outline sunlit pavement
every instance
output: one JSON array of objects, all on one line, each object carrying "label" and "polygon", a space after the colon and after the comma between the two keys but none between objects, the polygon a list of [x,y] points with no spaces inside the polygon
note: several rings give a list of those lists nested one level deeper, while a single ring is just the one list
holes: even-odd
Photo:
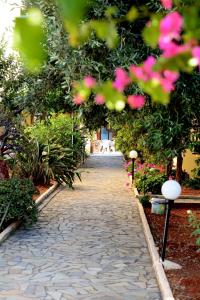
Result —
[{"label": "sunlit pavement", "polygon": [[58,300],[77,300],[81,299],[88,300],[160,300],[160,295],[144,235],[136,204],[130,190],[125,187],[126,175],[122,167],[122,158],[118,156],[91,156],[82,170],[82,183],[77,181],[74,190],[65,189],[55,196],[39,217],[39,222],[29,229],[21,228],[0,247],[0,300],[31,300],[35,299]]}]

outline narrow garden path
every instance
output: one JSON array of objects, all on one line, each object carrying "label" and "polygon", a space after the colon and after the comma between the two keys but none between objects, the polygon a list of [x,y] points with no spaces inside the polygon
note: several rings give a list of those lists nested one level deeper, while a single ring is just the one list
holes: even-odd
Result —
[{"label": "narrow garden path", "polygon": [[81,299],[88,300],[157,300],[161,299],[147,247],[137,207],[132,194],[125,186],[126,176],[122,168],[122,157],[90,157],[86,164],[82,174],[83,182],[76,182],[74,190],[64,189],[58,194],[53,199],[44,209],[40,215],[39,220],[34,226],[28,229],[21,228],[8,240],[0,246],[0,300],[77,300]]}]

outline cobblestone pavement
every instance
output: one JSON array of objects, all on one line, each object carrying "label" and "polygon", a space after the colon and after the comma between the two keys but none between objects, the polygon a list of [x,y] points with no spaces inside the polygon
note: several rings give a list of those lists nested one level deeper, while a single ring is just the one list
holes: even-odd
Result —
[{"label": "cobblestone pavement", "polygon": [[46,300],[155,300],[161,299],[144,236],[142,226],[136,204],[130,191],[125,187],[126,175],[122,168],[122,159],[118,157],[93,157],[88,159],[82,174],[83,181],[75,183],[75,190],[70,190],[66,188],[56,195],[40,214],[39,221],[32,227],[28,229],[22,228],[0,246],[0,300],[33,300],[37,299]]}]

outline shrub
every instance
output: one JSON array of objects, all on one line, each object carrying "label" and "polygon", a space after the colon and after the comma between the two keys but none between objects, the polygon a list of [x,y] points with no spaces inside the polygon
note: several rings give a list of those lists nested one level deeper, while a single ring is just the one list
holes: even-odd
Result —
[{"label": "shrub", "polygon": [[192,232],[192,236],[196,236],[196,241],[195,243],[196,245],[199,249],[200,252],[200,218],[196,217],[198,216],[190,210],[187,211],[188,215],[188,220],[190,224],[190,226],[194,229],[196,229]]},{"label": "shrub", "polygon": [[143,207],[148,207],[148,206],[150,202],[149,199],[150,201],[150,196],[148,195],[144,195],[140,197],[139,200]]},{"label": "shrub", "polygon": [[136,188],[137,188],[139,192],[143,192],[145,194],[149,192],[153,193],[154,194],[160,194],[162,184],[167,180],[167,176],[165,174],[161,173],[152,172],[152,174],[150,173],[139,176],[137,175],[135,182]]},{"label": "shrub", "polygon": [[200,158],[195,161],[197,165],[197,167],[192,170],[192,173],[193,177],[189,179],[185,180],[184,185],[190,187],[194,189],[200,189]]},{"label": "shrub", "polygon": [[7,224],[13,220],[18,220],[20,219],[26,222],[26,224],[31,224],[37,221],[37,208],[34,201],[32,199],[33,195],[36,191],[32,181],[25,179],[12,178],[8,180],[1,180],[0,183],[0,229],[4,228],[6,224]]},{"label": "shrub", "polygon": [[35,184],[50,184],[50,180],[55,180],[59,182],[59,183],[64,182],[71,188],[76,174],[79,178],[79,175],[76,171],[76,163],[73,158],[73,154],[71,149],[67,148],[63,148],[63,146],[55,142],[45,144],[41,144],[40,142],[35,139],[30,140],[26,138],[23,147],[23,151],[17,154],[15,158],[15,162],[13,172],[13,174],[22,178],[28,178],[32,179]]},{"label": "shrub", "polygon": [[56,140],[56,143],[61,145],[64,148],[70,148],[73,154],[73,158],[77,163],[81,161],[85,151],[84,147],[85,143],[84,137],[81,131],[78,127],[76,121],[72,120],[71,116],[64,114],[60,114],[58,115],[54,114],[46,121],[41,121],[36,123],[32,126],[26,128],[25,130],[32,139],[36,139],[41,144],[54,143]]}]

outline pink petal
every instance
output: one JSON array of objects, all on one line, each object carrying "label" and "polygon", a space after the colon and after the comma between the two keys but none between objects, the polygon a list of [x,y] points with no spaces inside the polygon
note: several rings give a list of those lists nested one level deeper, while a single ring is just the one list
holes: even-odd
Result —
[{"label": "pink petal", "polygon": [[160,30],[161,36],[167,36],[171,39],[169,40],[176,39],[180,39],[180,33],[182,29],[183,23],[183,17],[177,12],[171,12],[161,20],[160,26]]},{"label": "pink petal", "polygon": [[151,73],[152,71],[152,69],[156,62],[156,58],[152,56],[149,56],[146,60],[143,65],[143,70],[147,73]]},{"label": "pink petal", "polygon": [[95,103],[98,105],[103,105],[105,102],[105,97],[103,95],[99,94],[98,93],[95,97]]},{"label": "pink petal", "polygon": [[169,92],[173,91],[175,88],[174,84],[166,79],[161,79],[160,83],[164,90],[164,91]]},{"label": "pink petal", "polygon": [[128,97],[127,101],[130,107],[134,109],[138,109],[143,107],[145,103],[145,97],[141,95],[132,95],[128,96]]},{"label": "pink petal", "polygon": [[172,0],[161,0],[162,6],[166,9],[171,9],[173,5]]},{"label": "pink petal", "polygon": [[84,83],[87,88],[92,88],[96,85],[96,81],[95,78],[94,78],[91,76],[88,76],[84,77]]},{"label": "pink petal", "polygon": [[141,79],[142,80],[147,81],[148,79],[147,75],[145,74],[142,67],[138,67],[133,65],[131,66],[130,67],[130,71],[137,79]]},{"label": "pink petal", "polygon": [[73,100],[73,101],[76,105],[80,105],[84,102],[84,98],[80,95],[79,94],[75,96]]},{"label": "pink petal", "polygon": [[121,68],[116,68],[115,72],[116,78],[114,82],[113,83],[113,87],[117,89],[118,91],[122,92],[125,88],[131,81],[131,80],[128,75],[128,73]]},{"label": "pink petal", "polygon": [[182,47],[173,42],[170,42],[166,43],[160,40],[159,41],[159,46],[162,51],[163,49],[163,57],[168,58],[170,58],[177,55],[183,51]]},{"label": "pink petal", "polygon": [[179,77],[179,73],[178,72],[169,70],[165,70],[163,73],[165,78],[169,81],[171,82],[175,82]]},{"label": "pink petal", "polygon": [[200,64],[200,46],[196,46],[198,47],[194,47],[192,50],[192,53],[193,57],[197,59],[198,61],[199,66]]}]

